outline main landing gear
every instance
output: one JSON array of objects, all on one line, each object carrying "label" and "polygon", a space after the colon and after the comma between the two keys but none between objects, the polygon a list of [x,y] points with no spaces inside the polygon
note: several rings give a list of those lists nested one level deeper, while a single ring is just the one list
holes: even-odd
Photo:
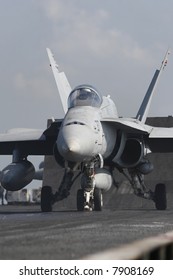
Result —
[{"label": "main landing gear", "polygon": [[123,171],[122,172],[129,181],[134,191],[134,194],[145,199],[152,200],[155,204],[156,209],[159,210],[166,210],[167,206],[166,189],[166,185],[161,183],[156,185],[155,188],[154,192],[147,187],[144,182],[144,175],[140,173],[133,169],[128,169],[129,175],[127,174]]},{"label": "main landing gear", "polygon": [[50,212],[52,211],[53,199],[52,188],[49,186],[43,186],[41,192],[41,211],[44,212]]},{"label": "main landing gear", "polygon": [[165,184],[160,184],[162,183],[158,184],[157,184],[155,188],[154,196],[154,200],[156,208],[156,209],[161,210],[166,210],[167,206],[166,190],[166,188]]},{"label": "main landing gear", "polygon": [[[81,188],[77,192],[77,211],[101,211],[103,204],[103,199],[102,190],[97,188],[95,184],[95,165],[99,163],[99,166],[101,166],[102,159],[98,158],[94,158],[92,162],[85,164],[82,169],[81,184]],[[56,202],[62,200],[67,197],[70,193],[71,188],[74,182],[81,173],[80,171],[77,175],[78,176],[74,176],[74,172],[77,167],[70,168],[68,166],[65,170],[63,178],[59,188],[57,192],[53,195],[51,187],[47,186],[42,187],[41,196],[41,208],[42,212],[52,212],[52,205]]]},{"label": "main landing gear", "polygon": [[60,186],[57,192],[53,194],[52,189],[50,186],[43,186],[41,192],[41,208],[42,212],[50,212],[52,211],[52,207],[54,203],[62,200],[68,197],[69,196],[71,187],[73,183],[77,178],[80,174],[80,173],[76,176],[74,177],[75,166],[74,169],[73,169],[69,167],[66,167],[64,173]]}]

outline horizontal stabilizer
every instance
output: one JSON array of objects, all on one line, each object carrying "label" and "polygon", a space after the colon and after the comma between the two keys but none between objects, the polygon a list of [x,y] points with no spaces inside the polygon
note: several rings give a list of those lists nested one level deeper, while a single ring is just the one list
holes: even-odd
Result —
[{"label": "horizontal stabilizer", "polygon": [[171,127],[168,128],[164,127],[153,127],[151,132],[147,141],[147,144],[150,150],[154,153],[173,153],[173,128]]}]

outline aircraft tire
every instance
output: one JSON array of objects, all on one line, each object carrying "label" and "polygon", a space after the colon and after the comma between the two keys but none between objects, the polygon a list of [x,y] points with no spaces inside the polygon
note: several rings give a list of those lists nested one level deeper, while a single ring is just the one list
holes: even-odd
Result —
[{"label": "aircraft tire", "polygon": [[52,212],[52,188],[49,186],[43,186],[41,192],[41,211],[44,212]]},{"label": "aircraft tire", "polygon": [[102,193],[101,189],[95,188],[94,191],[94,210],[97,211],[102,211],[103,201]]},{"label": "aircraft tire", "polygon": [[160,183],[156,185],[155,190],[154,197],[155,205],[157,210],[166,210],[167,206],[166,190],[166,188],[165,184]]},{"label": "aircraft tire", "polygon": [[83,189],[79,189],[77,192],[77,210],[80,211],[84,211],[84,190]]}]

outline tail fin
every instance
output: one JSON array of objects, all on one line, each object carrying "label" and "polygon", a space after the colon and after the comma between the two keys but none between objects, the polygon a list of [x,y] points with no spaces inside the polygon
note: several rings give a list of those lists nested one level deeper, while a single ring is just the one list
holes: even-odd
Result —
[{"label": "tail fin", "polygon": [[145,96],[138,112],[136,116],[136,119],[140,120],[143,123],[145,123],[151,103],[152,98],[154,93],[154,91],[158,82],[162,72],[167,64],[168,58],[168,56],[170,53],[169,49],[166,53],[166,54],[159,70],[158,69],[156,70],[151,82],[149,86]]},{"label": "tail fin", "polygon": [[53,73],[56,83],[59,93],[63,108],[65,114],[67,111],[67,101],[70,91],[71,93],[71,88],[66,76],[64,72],[60,72],[58,66],[50,49],[48,48],[47,47],[47,52],[49,59],[51,68],[52,68]]}]

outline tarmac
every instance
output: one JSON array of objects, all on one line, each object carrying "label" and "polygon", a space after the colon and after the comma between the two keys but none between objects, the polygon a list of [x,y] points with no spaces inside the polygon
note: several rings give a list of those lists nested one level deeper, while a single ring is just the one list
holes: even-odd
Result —
[{"label": "tarmac", "polygon": [[53,212],[49,213],[41,213],[39,205],[14,205],[0,206],[0,259],[3,260],[42,260],[59,259],[64,260],[85,259],[89,255],[103,252],[105,250],[119,248],[123,245],[145,238],[168,232],[173,230],[173,203],[172,194],[168,196],[168,209],[164,211],[160,211],[156,210],[152,202],[147,203],[143,200],[134,196],[133,194],[118,194],[112,193],[110,207],[104,207],[103,211],[99,212],[78,212],[75,208],[65,209],[65,206],[61,207],[58,204],[54,206]]}]

